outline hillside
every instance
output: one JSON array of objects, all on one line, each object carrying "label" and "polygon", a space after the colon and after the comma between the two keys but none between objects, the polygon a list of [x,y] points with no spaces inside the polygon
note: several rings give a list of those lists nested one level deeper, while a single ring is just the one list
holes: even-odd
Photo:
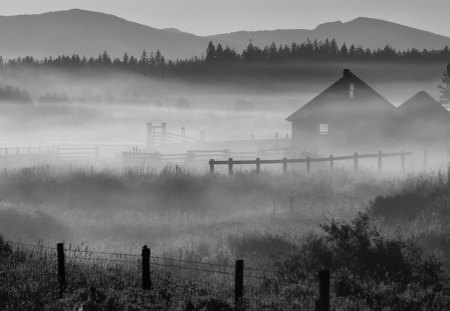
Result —
[{"label": "hillside", "polygon": [[109,14],[74,9],[66,11],[51,12],[37,15],[0,16],[0,39],[3,44],[0,47],[0,54],[5,58],[14,58],[20,56],[31,55],[37,58],[77,53],[81,55],[96,56],[106,49],[111,56],[122,56],[125,51],[138,57],[144,48],[149,51],[160,50],[166,58],[190,58],[195,55],[202,56],[209,40],[233,47],[239,52],[243,50],[252,38],[254,45],[263,46],[273,41],[279,44],[289,44],[293,42],[304,42],[309,38],[323,40],[327,38],[336,38],[339,45],[344,42],[371,48],[384,47],[387,43],[397,49],[404,50],[412,48],[425,49],[440,49],[450,42],[450,38],[386,21],[367,18],[358,18],[349,22],[333,22],[322,24],[312,30],[300,29],[247,32],[245,31],[202,37],[172,28],[158,29],[129,21]]}]

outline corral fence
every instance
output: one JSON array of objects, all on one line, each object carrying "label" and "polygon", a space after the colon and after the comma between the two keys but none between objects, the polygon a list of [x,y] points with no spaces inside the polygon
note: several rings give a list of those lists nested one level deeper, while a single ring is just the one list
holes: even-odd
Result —
[{"label": "corral fence", "polygon": [[282,156],[287,156],[288,150],[284,148],[275,148],[265,149],[261,148],[255,151],[233,151],[229,149],[210,149],[188,150],[184,153],[163,154],[156,152],[151,153],[144,150],[135,149],[131,151],[123,153],[123,164],[126,166],[141,166],[158,165],[162,163],[173,162],[183,162],[188,164],[192,164],[199,162],[203,163],[212,157],[215,157],[223,159],[227,159],[234,156],[241,158],[252,158],[256,156],[270,158]]},{"label": "corral fence", "polygon": [[26,146],[0,147],[0,159],[4,160],[7,159],[17,159],[31,157],[47,156],[52,156],[64,158],[88,158],[96,160],[103,158],[114,157],[128,151],[133,151],[142,150],[143,146],[131,144],[97,144],[93,145],[87,144],[59,144],[57,145]]},{"label": "corral fence", "polygon": [[[66,291],[93,285],[112,289],[139,288],[146,290],[155,290],[169,300],[187,302],[203,298],[219,299],[235,306],[236,310],[276,310],[292,309],[294,299],[280,290],[284,278],[290,278],[292,275],[284,275],[279,271],[260,269],[244,266],[244,260],[236,260],[234,265],[211,263],[154,256],[148,247],[144,246],[139,254],[97,252],[77,247],[75,248],[59,243],[54,247],[16,242],[7,242],[14,251],[8,258],[0,258],[0,270],[14,271],[22,276],[24,282],[34,279],[44,283],[50,288],[57,289],[62,293]],[[298,295],[306,295],[308,309],[323,310],[330,310],[330,272],[320,271],[317,278],[303,280],[303,286],[309,292]]]},{"label": "corral fence", "polygon": [[333,170],[335,161],[353,160],[353,166],[355,171],[357,171],[359,167],[359,159],[378,158],[378,171],[382,171],[382,162],[383,158],[392,157],[400,157],[400,167],[402,172],[404,172],[406,167],[406,156],[413,156],[413,153],[403,151],[395,153],[383,153],[382,151],[378,151],[378,153],[370,154],[358,154],[356,151],[353,155],[343,156],[336,156],[330,155],[329,157],[321,158],[314,158],[308,157],[300,159],[292,159],[284,158],[280,160],[261,160],[259,157],[254,160],[233,160],[233,158],[229,158],[228,160],[224,161],[212,159],[209,160],[210,173],[215,173],[215,165],[228,165],[228,174],[233,176],[233,169],[234,165],[256,165],[256,173],[260,173],[262,164],[282,164],[283,173],[287,173],[288,164],[301,163],[305,163],[306,165],[307,172],[310,172],[312,163],[324,162],[328,162],[331,170]]}]

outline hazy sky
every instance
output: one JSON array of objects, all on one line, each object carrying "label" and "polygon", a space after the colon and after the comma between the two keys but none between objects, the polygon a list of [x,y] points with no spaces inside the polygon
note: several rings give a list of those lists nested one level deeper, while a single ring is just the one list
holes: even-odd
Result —
[{"label": "hazy sky", "polygon": [[174,27],[182,30],[200,35],[204,35],[243,30],[259,30],[287,28],[306,28],[311,29],[324,22],[337,20],[348,21],[360,16],[384,19],[444,35],[450,36],[450,0],[124,0],[0,0],[0,15],[30,14],[77,8],[103,12],[112,14],[153,27],[159,28]]}]

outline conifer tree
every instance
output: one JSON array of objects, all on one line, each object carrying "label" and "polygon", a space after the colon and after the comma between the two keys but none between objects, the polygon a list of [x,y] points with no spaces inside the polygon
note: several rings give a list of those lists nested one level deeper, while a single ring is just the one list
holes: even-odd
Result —
[{"label": "conifer tree", "polygon": [[438,86],[439,89],[441,94],[440,99],[440,101],[445,108],[450,109],[450,60],[447,66],[447,72],[443,74],[442,79],[442,84]]},{"label": "conifer tree", "polygon": [[216,49],[212,41],[210,41],[206,50],[206,57],[205,61],[208,63],[213,63],[216,57]]}]

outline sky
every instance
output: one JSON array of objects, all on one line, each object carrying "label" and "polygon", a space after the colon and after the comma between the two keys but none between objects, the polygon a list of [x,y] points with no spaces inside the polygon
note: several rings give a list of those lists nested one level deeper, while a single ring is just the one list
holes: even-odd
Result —
[{"label": "sky", "polygon": [[345,22],[361,16],[382,19],[429,31],[450,37],[450,0],[125,0],[0,0],[0,15],[9,15],[32,14],[76,8],[102,12],[111,14],[152,27],[161,28],[175,27],[181,30],[199,35],[207,35],[245,30],[298,29],[312,29],[321,23],[338,20]]}]

